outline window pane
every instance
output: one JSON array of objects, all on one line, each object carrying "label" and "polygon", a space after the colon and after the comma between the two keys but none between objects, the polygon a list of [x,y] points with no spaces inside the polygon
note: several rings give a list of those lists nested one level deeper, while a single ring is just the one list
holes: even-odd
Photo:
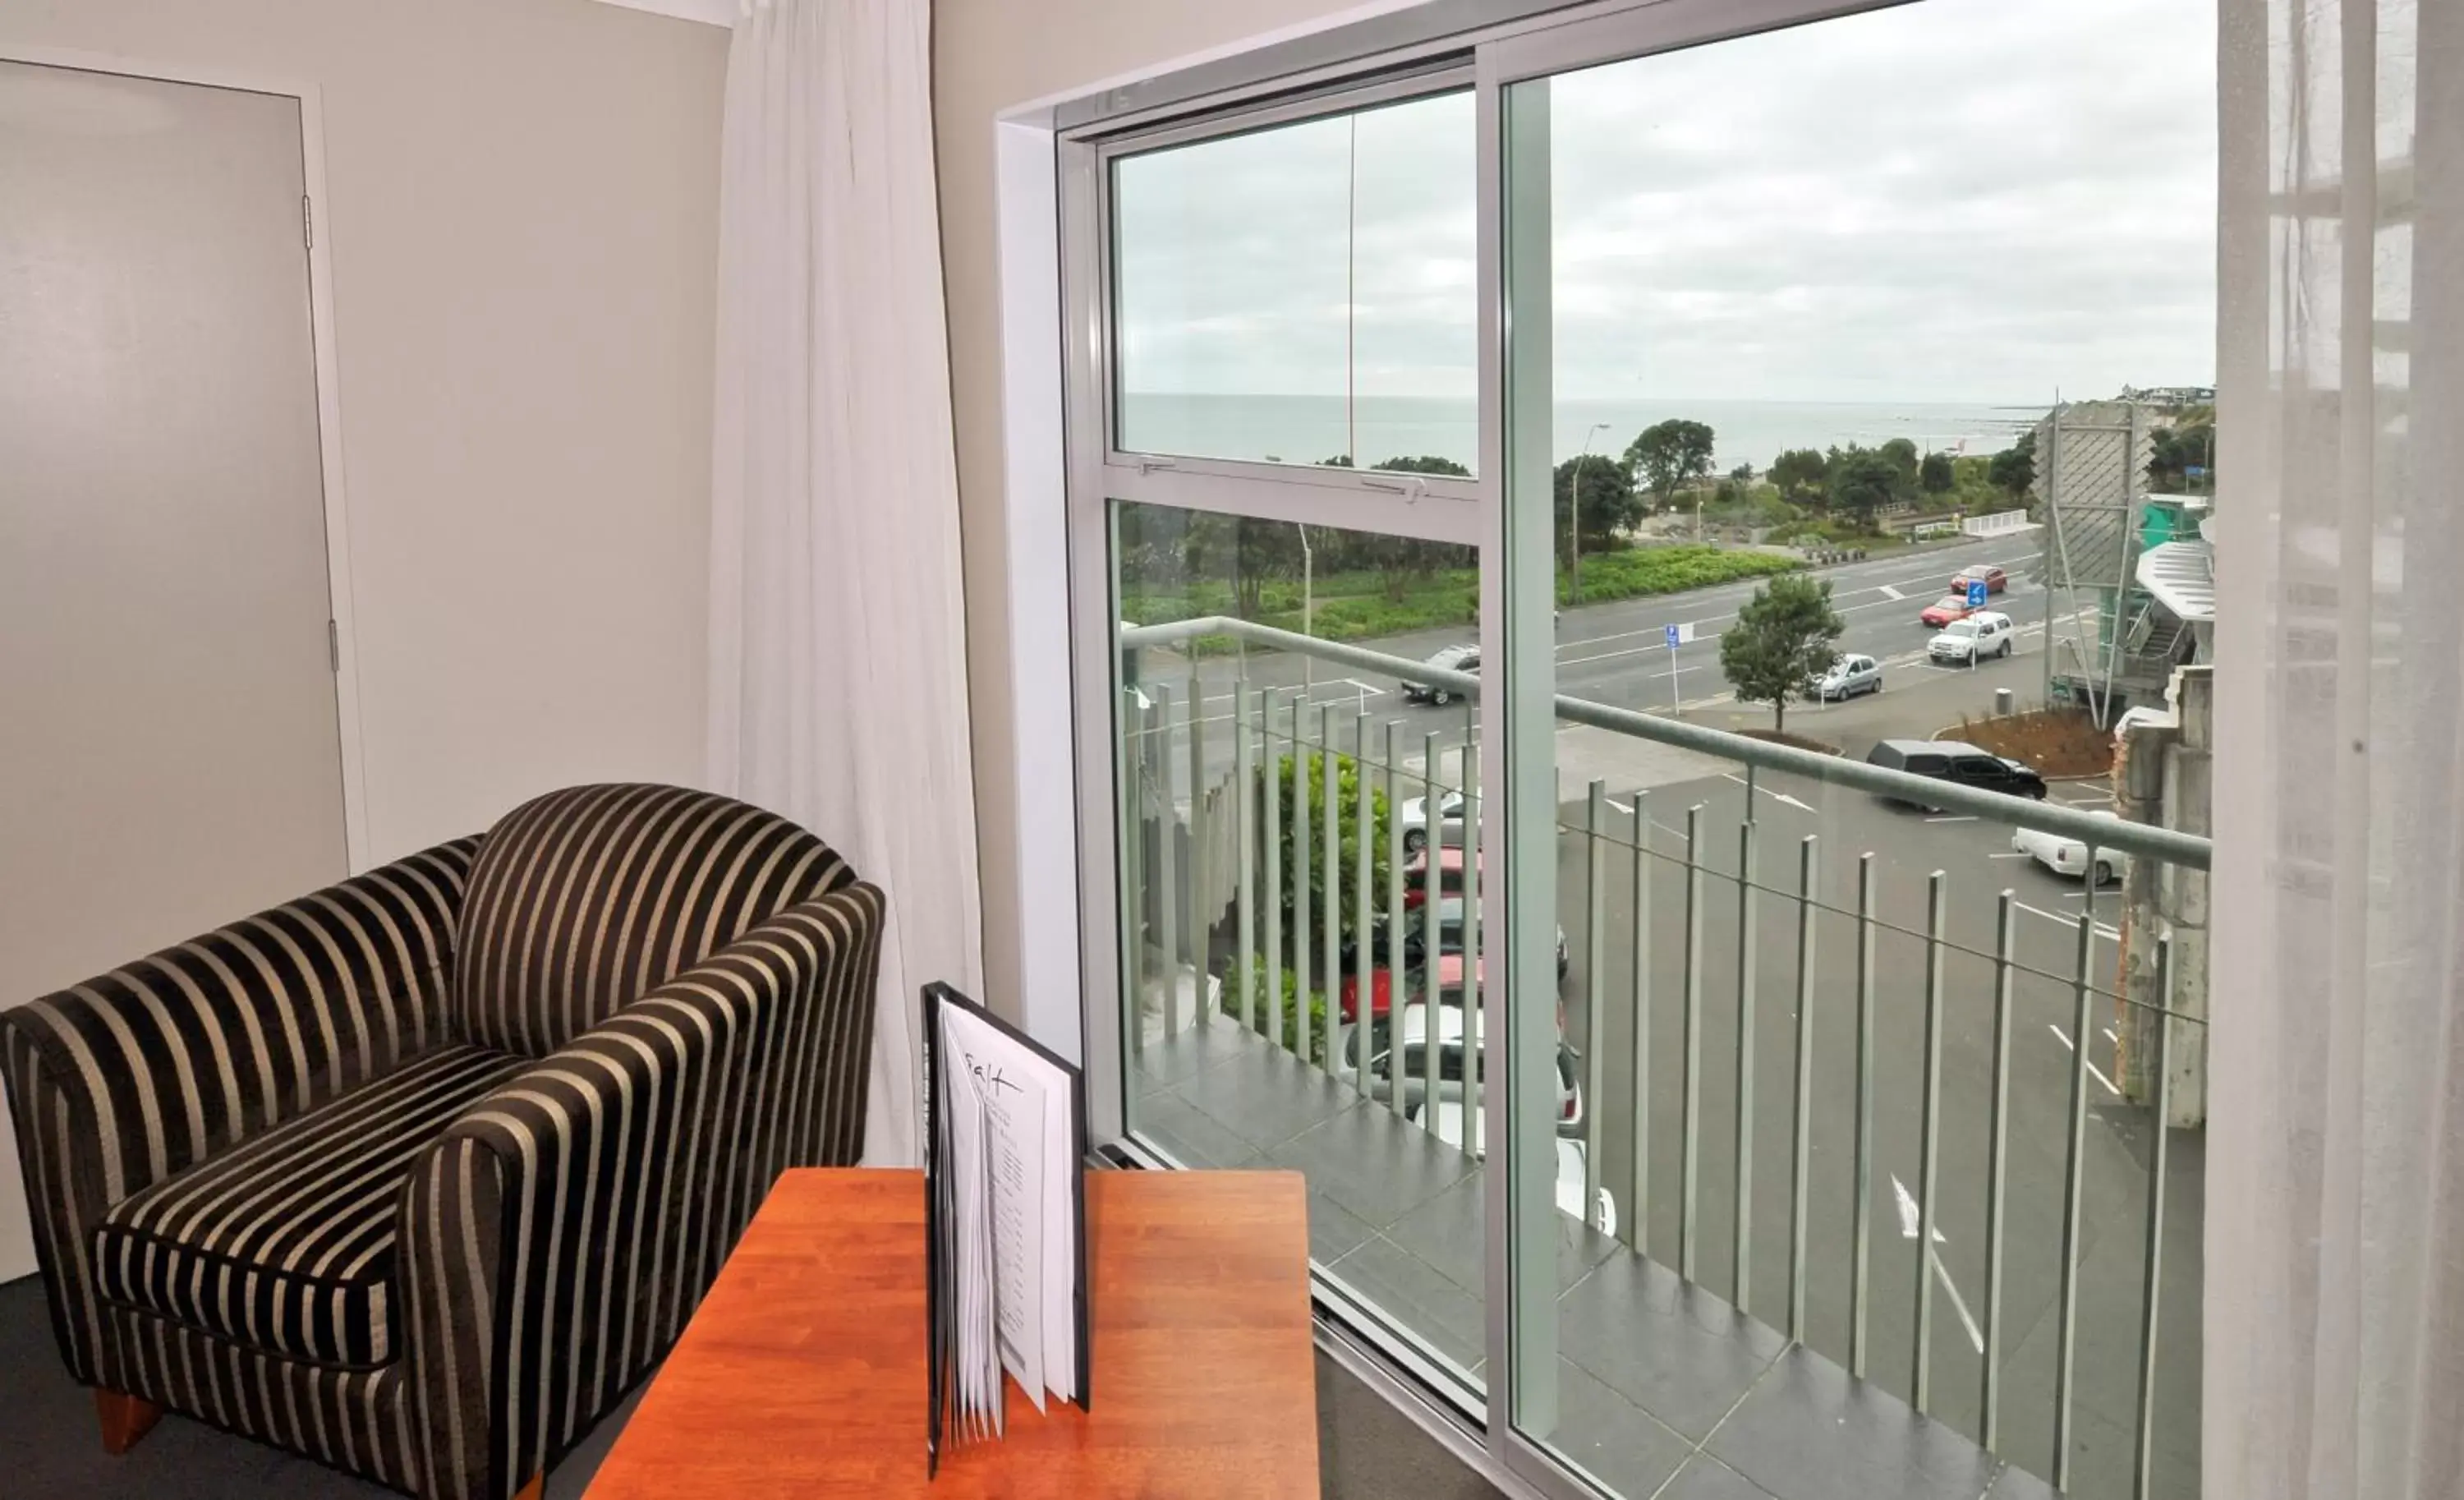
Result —
[{"label": "window pane", "polygon": [[1125,157],[1112,169],[1117,446],[1127,451],[1307,464],[1343,457],[1379,468],[1393,459],[1442,458],[1468,471],[1477,453],[1474,112],[1470,94],[1452,94]]},{"label": "window pane", "polygon": [[[1468,641],[1476,564],[1471,549],[1151,505],[1115,506],[1115,573],[1122,625],[1115,714],[1127,1119],[1133,1134],[1186,1166],[1295,1168],[1309,1178],[1311,1257],[1474,1392],[1483,1357],[1480,1091],[1479,1031],[1488,984],[1469,904],[1485,863],[1478,831],[1477,711],[1463,659],[1434,647]],[[1382,673],[1266,646],[1242,632],[1253,621],[1397,655]],[[1212,619],[1230,622],[1194,634],[1176,625]]]},{"label": "window pane", "polygon": [[[2201,1265],[2195,1135],[2175,1133],[2154,1272],[2149,1269],[2154,1044],[2166,1036],[2178,1069],[2205,1044],[2199,1018],[2155,1023],[2157,935],[2171,932],[2172,995],[2205,996],[2204,938],[2153,859],[2119,893],[2033,823],[2056,805],[2203,827],[2208,809],[2138,801],[2080,693],[2156,703],[2198,639],[2129,566],[2204,512],[2206,475],[2214,349],[2214,0],[1931,0],[1518,82],[1507,95],[1507,653],[1490,711],[1514,737],[1551,673],[1563,695],[1866,760],[1884,741],[1961,740],[2053,773],[2050,784],[1984,754],[1881,753],[1928,780],[1897,802],[1725,755],[1690,755],[1586,716],[1517,740],[1491,801],[1524,815],[1510,830],[1511,1038],[1548,1031],[1533,1001],[1559,1000],[1586,1070],[1584,1229],[1550,1216],[1545,1092],[1517,1060],[1510,1149],[1515,1425],[1619,1493],[1653,1493],[1682,1456],[1634,1441],[1598,1386],[1682,1432],[1723,1420],[1760,1356],[1796,1337],[1800,1371],[1858,1365],[1870,1393],[1925,1408],[1947,1455],[1965,1438],[2073,1494],[2130,1494],[2152,1275],[2160,1282],[2152,1358],[2152,1493],[2197,1493],[2198,1327]],[[1557,995],[1532,995],[1552,933],[1519,925],[1551,887],[1572,958]],[[1658,1359],[1671,1305],[1687,1309],[1694,1390],[1673,1391]],[[1640,600],[1612,591],[1700,538],[1699,573]],[[1926,803],[1942,783],[2010,797],[2003,815]],[[1825,679],[1818,662],[1840,651],[1880,663],[1871,679]],[[2065,1243],[2079,1255],[2072,1340],[2063,1340]],[[1962,572],[1987,585],[1992,609],[1936,632],[1969,607]],[[1521,606],[1548,590],[1554,549],[1561,620]],[[1579,583],[1563,564],[1568,516],[1580,515]],[[2069,1444],[2056,1450],[2067,1347]],[[1737,579],[1756,558],[1799,577]]]}]

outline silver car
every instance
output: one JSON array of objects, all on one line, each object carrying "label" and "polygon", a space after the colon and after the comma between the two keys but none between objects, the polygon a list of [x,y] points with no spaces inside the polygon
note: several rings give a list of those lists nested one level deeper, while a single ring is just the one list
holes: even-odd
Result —
[{"label": "silver car", "polygon": [[1836,659],[1830,669],[1808,684],[1807,695],[1818,701],[1844,700],[1863,694],[1878,693],[1882,690],[1882,673],[1881,664],[1872,656],[1860,654],[1842,654]]}]

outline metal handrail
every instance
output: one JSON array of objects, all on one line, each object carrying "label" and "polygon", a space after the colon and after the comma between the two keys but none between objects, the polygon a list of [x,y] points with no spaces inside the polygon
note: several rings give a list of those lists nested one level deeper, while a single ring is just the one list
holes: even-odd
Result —
[{"label": "metal handrail", "polygon": [[[2034,803],[1992,792],[1558,694],[1554,711],[1560,718],[1710,756],[1986,818],[1994,822],[2074,837],[2106,848],[2208,871],[2211,867],[2212,841],[2193,834],[2110,818],[2051,803]],[[1228,635],[1364,671],[1429,684],[1477,699],[1481,694],[1481,676],[1231,617],[1211,616],[1167,624],[1122,629],[1118,640],[1123,649],[1161,648],[1202,636]]]}]

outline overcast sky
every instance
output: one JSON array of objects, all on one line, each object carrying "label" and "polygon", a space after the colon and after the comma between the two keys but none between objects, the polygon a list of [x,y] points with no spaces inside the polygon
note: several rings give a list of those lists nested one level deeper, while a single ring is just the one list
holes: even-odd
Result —
[{"label": "overcast sky", "polygon": [[[1901,8],[1564,75],[1550,82],[1556,394],[1562,399],[2041,402],[2051,394],[2109,395],[2123,386],[2213,382],[2214,0],[1924,0]],[[1350,365],[1362,395],[1473,396],[1474,118],[1463,94],[1126,160],[1116,188],[1123,382],[1133,391],[1341,394]]]}]

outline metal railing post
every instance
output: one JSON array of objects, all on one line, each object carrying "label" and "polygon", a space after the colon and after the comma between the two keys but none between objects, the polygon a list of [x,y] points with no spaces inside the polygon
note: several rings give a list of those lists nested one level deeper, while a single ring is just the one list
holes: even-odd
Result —
[{"label": "metal railing post", "polygon": [[1387,804],[1387,851],[1386,911],[1388,952],[1386,969],[1390,999],[1387,1025],[1387,1091],[1390,1112],[1399,1115],[1404,1111],[1405,1081],[1400,1046],[1401,1011],[1408,994],[1404,953],[1410,925],[1404,908],[1404,859],[1401,848],[1400,804],[1397,795],[1398,787],[1398,721],[1389,720],[1385,726],[1383,788]]},{"label": "metal railing post", "polygon": [[[1485,1072],[1484,987],[1482,982],[1481,861],[1482,834],[1480,814],[1479,754],[1476,744],[1466,743],[1463,749],[1463,950],[1461,992],[1463,1047],[1460,1134],[1465,1153],[1479,1154],[1480,1107]],[[1431,1005],[1426,1029],[1435,1042],[1439,1006]]]},{"label": "metal railing post", "polygon": [[[2145,1500],[2151,1492],[2154,1430],[2153,1421],[2159,1334],[2160,1288],[2169,1137],[2171,991],[2170,934],[2159,936],[2156,946],[2156,992],[2158,999],[2153,1052],[2153,1087],[2139,1378],[2136,1415],[2133,1496]],[[2079,1050],[2084,1054],[2086,1039],[2082,1035]]]},{"label": "metal railing post", "polygon": [[1342,981],[1340,956],[1340,922],[1342,884],[1339,812],[1339,761],[1336,750],[1336,723],[1331,704],[1319,706],[1320,782],[1322,827],[1322,886],[1319,903],[1322,969],[1325,995],[1323,1033],[1315,1042],[1320,1066],[1331,1073],[1338,1063],[1337,1031],[1340,1016],[1339,997]]},{"label": "metal railing post", "polygon": [[1606,852],[1602,838],[1606,800],[1606,783],[1595,778],[1589,784],[1585,824],[1586,858],[1585,973],[1582,983],[1585,1024],[1584,1180],[1584,1222],[1595,1228],[1601,1227],[1598,1204],[1602,1175],[1599,1127],[1600,1108],[1604,1093],[1605,1039],[1602,1025],[1601,991],[1606,954],[1604,924]]},{"label": "metal railing post", "polygon": [[2001,1310],[2004,1275],[2005,1180],[2008,1136],[2012,1019],[2016,934],[2014,893],[2007,889],[1999,897],[1997,914],[1991,1088],[1989,1102],[1989,1142],[1986,1229],[1987,1268],[1983,1321],[1982,1445],[1988,1452],[1998,1451],[1999,1366],[2001,1355]]},{"label": "metal railing post", "polygon": [[[2090,1035],[2094,922],[2084,912],[2078,920],[2074,976],[2072,1074],[2068,1115],[2058,1295],[2058,1343],[2055,1393],[2054,1483],[2057,1489],[2068,1490],[2073,1439],[2074,1384],[2087,1107],[2087,1088],[2090,1066],[2087,1040]],[[2095,848],[2088,848],[2088,869],[2094,870]]]},{"label": "metal railing post", "polygon": [[1703,894],[1699,839],[1702,804],[1688,808],[1685,840],[1686,861],[1684,977],[1681,1136],[1680,1276],[1693,1281],[1699,1227],[1699,1134],[1701,1100],[1701,1043]]},{"label": "metal railing post", "polygon": [[1734,1238],[1732,1248],[1733,1305],[1741,1312],[1749,1311],[1751,1273],[1751,1209],[1754,1147],[1755,1022],[1757,976],[1754,928],[1756,851],[1749,783],[1747,817],[1739,827],[1738,1027],[1734,1104],[1735,1170]]},{"label": "metal railing post", "polygon": [[1170,741],[1172,692],[1168,684],[1155,683],[1153,690],[1158,726],[1155,742],[1159,747],[1157,846],[1155,867],[1161,978],[1162,1034],[1167,1044],[1178,1033],[1179,944],[1177,927],[1179,904],[1177,842],[1177,819],[1171,785]]},{"label": "metal railing post", "polygon": [[1303,1061],[1311,1061],[1316,1037],[1310,1021],[1312,924],[1316,914],[1311,849],[1310,789],[1314,783],[1307,743],[1303,738],[1306,710],[1305,696],[1296,696],[1293,703],[1292,834],[1291,903],[1293,908],[1292,968],[1294,979],[1294,1054]]},{"label": "metal railing post", "polygon": [[1801,838],[1797,903],[1797,978],[1794,1071],[1792,1236],[1790,1261],[1790,1337],[1800,1343],[1804,1341],[1807,1308],[1807,1254],[1811,1156],[1811,1108],[1813,1067],[1814,959],[1818,873],[1816,834]]},{"label": "metal railing post", "polygon": [[1262,818],[1265,861],[1265,952],[1268,961],[1266,1004],[1268,1035],[1275,1047],[1284,1046],[1284,977],[1288,972],[1284,945],[1284,830],[1281,806],[1283,762],[1275,748],[1276,695],[1270,687],[1261,692],[1264,802]]},{"label": "metal railing post", "polygon": [[1255,755],[1250,736],[1250,694],[1244,678],[1236,678],[1233,686],[1235,761],[1233,797],[1236,825],[1236,939],[1240,1018],[1243,1028],[1254,1030],[1256,989],[1255,955],[1256,922],[1253,884],[1256,860],[1253,788]]},{"label": "metal railing post", "polygon": [[1938,870],[1929,876],[1920,1149],[1920,1171],[1912,1405],[1920,1415],[1927,1414],[1929,1401],[1933,1257],[1939,1154],[1940,1098],[1944,974],[1947,917],[1947,872]]},{"label": "metal railing post", "polygon": [[[1369,1065],[1374,1016],[1375,980],[1378,968],[1372,942],[1373,801],[1368,763],[1369,715],[1362,711],[1355,716],[1354,791],[1353,945],[1354,959],[1353,1080],[1357,1091],[1366,1093],[1370,1089]],[[1390,957],[1396,935],[1390,926],[1388,934]]]},{"label": "metal railing post", "polygon": [[1187,935],[1191,952],[1192,1004],[1198,1025],[1212,1023],[1206,991],[1212,957],[1211,929],[1204,904],[1201,876],[1205,869],[1203,830],[1204,771],[1202,685],[1193,654],[1185,714],[1189,743],[1190,799],[1188,820]]},{"label": "metal railing post", "polygon": [[1857,1020],[1854,1147],[1854,1212],[1851,1307],[1850,1369],[1855,1378],[1865,1378],[1873,1185],[1873,1089],[1875,1054],[1876,864],[1873,851],[1859,855],[1858,906]]},{"label": "metal railing post", "polygon": [[1629,1207],[1620,1220],[1626,1243],[1639,1253],[1648,1254],[1649,1217],[1651,1061],[1650,948],[1651,944],[1649,820],[1645,792],[1633,793],[1632,911],[1632,1073],[1634,1097]]}]

